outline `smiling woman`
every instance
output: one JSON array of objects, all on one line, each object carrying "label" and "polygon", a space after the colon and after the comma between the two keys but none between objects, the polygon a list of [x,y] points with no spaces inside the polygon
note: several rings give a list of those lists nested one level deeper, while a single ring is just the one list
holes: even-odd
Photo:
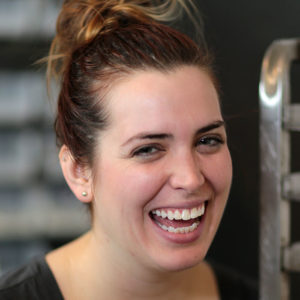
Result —
[{"label": "smiling woman", "polygon": [[177,10],[179,2],[186,8],[186,3],[182,1],[164,1],[155,6],[151,1],[123,1],[69,0],[64,3],[57,24],[57,34],[52,44],[48,64],[48,76],[56,72],[61,82],[56,123],[57,138],[61,148],[59,157],[64,176],[70,188],[78,199],[90,206],[92,218],[91,230],[82,237],[52,252],[12,275],[6,276],[0,285],[0,299],[7,299],[190,299],[226,299],[219,287],[214,269],[203,261],[217,230],[227,201],[231,183],[232,169],[224,122],[221,114],[215,78],[212,71],[210,55],[186,36],[157,21],[171,18]]},{"label": "smiling woman", "polygon": [[[129,267],[134,270],[142,265],[150,270],[178,271],[194,265],[203,260],[215,233],[222,215],[229,191],[231,180],[231,161],[226,142],[226,135],[219,107],[217,93],[207,74],[195,66],[181,66],[168,73],[152,70],[138,71],[119,82],[111,89],[106,98],[110,119],[110,124],[100,137],[101,141],[95,151],[95,175],[91,184],[84,188],[94,196],[94,227],[100,240],[108,241],[108,253],[115,253],[114,248],[121,253],[111,259],[121,265],[123,261],[130,262]],[[70,185],[74,191],[78,187]]]}]

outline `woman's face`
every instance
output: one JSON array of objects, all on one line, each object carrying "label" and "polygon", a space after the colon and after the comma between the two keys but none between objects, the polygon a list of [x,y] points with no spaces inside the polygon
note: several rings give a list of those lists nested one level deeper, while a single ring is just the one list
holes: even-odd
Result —
[{"label": "woman's face", "polygon": [[226,140],[226,134],[216,91],[208,75],[196,67],[184,66],[168,73],[150,70],[137,72],[114,85],[107,98],[107,104],[111,119],[110,125],[99,137],[99,144],[96,154],[96,177],[94,183],[95,194],[93,231],[109,249],[109,253],[124,263],[132,261],[159,270],[180,270],[194,265],[203,259],[212,241],[221,219],[230,189],[232,174],[231,160]]}]

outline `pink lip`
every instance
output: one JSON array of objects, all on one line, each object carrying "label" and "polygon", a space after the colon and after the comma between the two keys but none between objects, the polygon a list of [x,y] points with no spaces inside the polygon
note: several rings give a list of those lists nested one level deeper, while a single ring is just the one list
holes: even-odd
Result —
[{"label": "pink lip", "polygon": [[[159,225],[157,225],[155,221],[149,216],[156,232],[165,239],[173,243],[180,244],[184,244],[191,243],[197,240],[200,236],[203,230],[206,214],[206,210],[204,214],[201,218],[200,224],[198,226],[194,231],[187,233],[179,234],[181,233],[174,233],[163,230]],[[206,209],[207,211],[207,206]]]}]

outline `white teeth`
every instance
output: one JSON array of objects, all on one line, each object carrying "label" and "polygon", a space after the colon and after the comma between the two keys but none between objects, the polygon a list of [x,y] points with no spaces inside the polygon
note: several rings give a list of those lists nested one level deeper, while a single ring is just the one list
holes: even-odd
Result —
[{"label": "white teeth", "polygon": [[173,233],[179,233],[183,234],[184,233],[188,233],[194,231],[198,226],[200,222],[198,221],[194,223],[191,226],[175,228],[171,226],[168,227],[159,223],[156,223],[164,230]]},{"label": "white teeth", "polygon": [[187,220],[191,219],[190,213],[189,210],[185,209],[182,211],[182,218],[183,220]]},{"label": "white teeth", "polygon": [[191,211],[191,218],[196,218],[198,216],[198,212],[197,208],[193,208]]},{"label": "white teeth", "polygon": [[172,211],[168,211],[167,216],[169,220],[173,220],[174,218],[173,212]]},{"label": "white teeth", "polygon": [[168,227],[164,225],[159,224],[163,230],[168,231]]},{"label": "white teeth", "polygon": [[199,207],[197,207],[190,209],[182,209],[181,212],[177,209],[175,211],[173,210],[165,210],[163,209],[159,210],[155,210],[151,212],[156,215],[163,218],[167,218],[170,220],[188,220],[197,218],[203,215],[205,211],[205,206],[203,202]]},{"label": "white teeth", "polygon": [[171,226],[170,227],[169,226],[167,230],[170,232],[175,232],[175,228]]},{"label": "white teeth", "polygon": [[174,216],[175,214],[175,219],[178,220],[182,219],[181,218],[181,213],[177,210],[176,209]]},{"label": "white teeth", "polygon": [[167,217],[167,213],[163,210],[161,212],[161,216],[162,218],[166,218]]}]

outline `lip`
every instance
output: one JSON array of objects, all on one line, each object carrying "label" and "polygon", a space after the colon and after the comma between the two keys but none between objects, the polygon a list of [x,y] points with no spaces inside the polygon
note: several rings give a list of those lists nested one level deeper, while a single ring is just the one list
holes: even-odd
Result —
[{"label": "lip", "polygon": [[[194,242],[201,236],[203,229],[207,213],[208,204],[206,202],[205,205],[205,212],[203,216],[201,218],[200,222],[198,226],[194,231],[186,233],[181,234],[179,233],[174,233],[163,230],[151,217],[149,214],[149,219],[150,219],[153,226],[153,228],[157,234],[168,241],[177,244],[186,244]],[[194,206],[185,206],[184,208],[193,208]],[[181,206],[177,208],[182,208],[184,207],[182,206]],[[174,207],[172,205],[171,209],[176,207]]]}]

